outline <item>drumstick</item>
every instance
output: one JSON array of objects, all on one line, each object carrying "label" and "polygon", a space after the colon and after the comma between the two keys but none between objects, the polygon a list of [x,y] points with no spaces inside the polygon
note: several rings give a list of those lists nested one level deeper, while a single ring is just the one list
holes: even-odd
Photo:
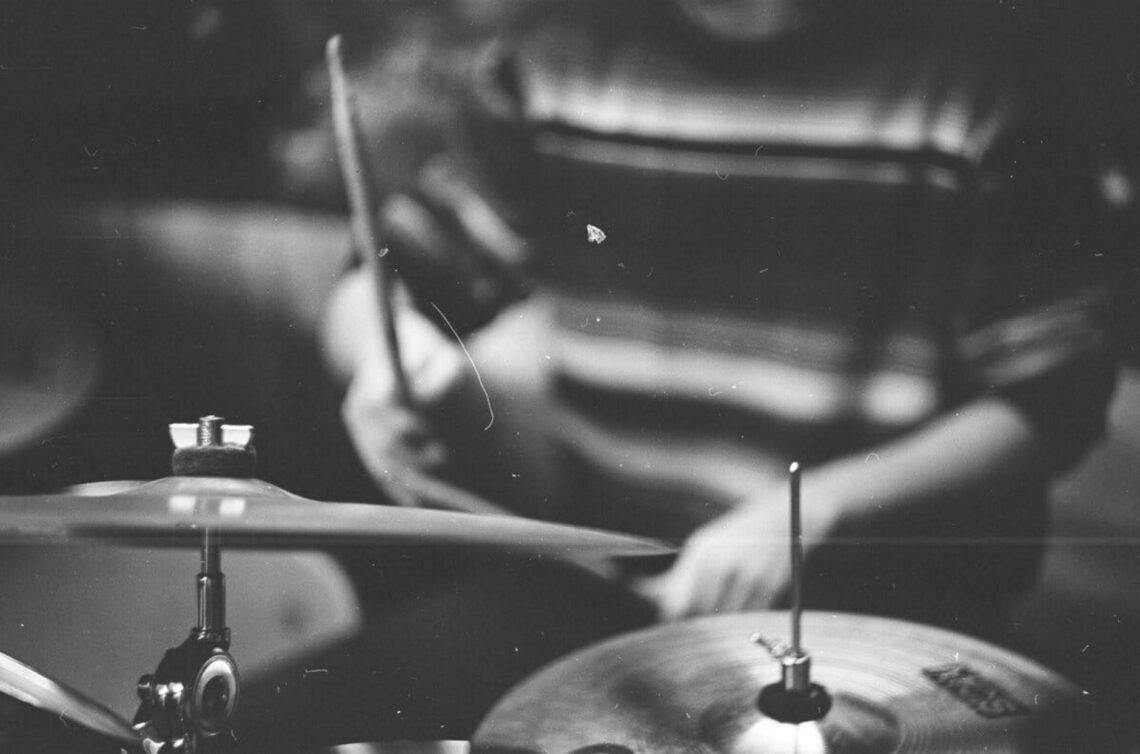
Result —
[{"label": "drumstick", "polygon": [[352,237],[357,254],[363,266],[372,273],[376,286],[381,329],[399,401],[407,405],[411,403],[411,395],[406,376],[402,368],[392,300],[394,276],[382,257],[388,252],[380,246],[375,222],[376,194],[364,153],[354,95],[350,93],[342,62],[340,35],[335,35],[327,42],[326,57],[331,83],[332,112],[337,148],[350,208]]}]

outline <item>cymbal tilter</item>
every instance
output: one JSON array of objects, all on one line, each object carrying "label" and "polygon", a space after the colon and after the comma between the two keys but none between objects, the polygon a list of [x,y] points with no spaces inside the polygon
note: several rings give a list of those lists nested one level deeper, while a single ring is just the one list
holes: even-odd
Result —
[{"label": "cymbal tilter", "polygon": [[208,529],[204,532],[201,556],[201,571],[197,578],[197,586],[198,624],[196,628],[199,636],[203,640],[229,644],[229,630],[225,623],[225,577],[221,570],[220,536],[216,530]]},{"label": "cymbal tilter", "polygon": [[225,624],[225,589],[217,531],[206,530],[203,535],[202,554],[202,569],[197,578],[198,602],[198,624],[191,629],[189,637],[180,645],[167,651],[154,674],[142,676],[137,689],[141,703],[135,718],[135,730],[139,732],[148,752],[223,752],[232,750],[234,741],[228,733],[239,695],[239,681],[236,664],[229,653],[230,631]]},{"label": "cymbal tilter", "polygon": [[[167,651],[154,674],[142,676],[137,687],[141,703],[135,717],[135,730],[142,736],[144,749],[155,754],[177,751],[196,752],[225,752],[233,749],[234,738],[228,735],[239,695],[239,681],[236,664],[229,653],[230,629],[226,626],[225,578],[221,568],[220,532],[207,527],[201,534],[201,569],[196,580],[198,621],[182,644]],[[202,418],[196,428],[196,445],[192,447],[179,445],[178,435],[190,425],[171,425],[171,432],[176,444],[175,457],[194,448],[211,449],[221,446],[224,428],[221,417],[211,416]],[[241,468],[234,468],[235,476],[242,476]],[[233,449],[244,450],[245,446],[234,444]]]}]

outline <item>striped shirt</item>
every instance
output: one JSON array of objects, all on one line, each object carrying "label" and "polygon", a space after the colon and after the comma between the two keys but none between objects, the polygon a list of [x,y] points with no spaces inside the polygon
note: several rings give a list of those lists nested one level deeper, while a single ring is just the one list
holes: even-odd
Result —
[{"label": "striped shirt", "polygon": [[[654,5],[628,1],[619,8],[546,19],[500,50],[475,87],[474,149],[484,155],[484,181],[497,186],[504,212],[526,239],[532,272],[555,305],[546,351],[550,359],[554,438],[565,464],[571,521],[678,538],[783,476],[792,458],[811,466],[905,435],[980,395],[998,394],[1015,401],[1042,429],[1064,468],[1100,434],[1113,369],[1100,312],[1104,299],[1094,278],[1096,198],[1088,165],[1069,124],[1039,108],[1037,82],[1019,74],[1025,59],[991,35],[948,28],[819,27],[754,49],[706,47]],[[1044,494],[982,502],[966,519],[929,521],[909,533],[1022,536],[1044,531]],[[1033,569],[1028,557],[1010,582],[1023,583]]]}]

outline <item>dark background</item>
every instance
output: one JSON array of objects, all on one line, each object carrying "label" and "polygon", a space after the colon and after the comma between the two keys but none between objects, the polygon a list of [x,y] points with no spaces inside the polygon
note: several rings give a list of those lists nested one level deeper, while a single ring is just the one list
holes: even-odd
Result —
[{"label": "dark background", "polygon": [[454,71],[477,40],[542,3],[397,2],[255,0],[248,2],[113,0],[105,3],[12,1],[0,3],[0,279],[49,291],[54,304],[95,327],[104,360],[99,385],[82,413],[30,447],[0,454],[0,492],[26,492],[107,479],[148,479],[170,473],[166,423],[215,414],[257,427],[261,476],[296,492],[324,499],[375,499],[375,491],[348,449],[338,418],[339,388],[326,380],[314,340],[324,299],[347,258],[345,200],[329,120],[324,44],[333,33],[344,33],[346,57],[383,190],[404,183],[424,156],[446,148],[453,124]]},{"label": "dark background", "polygon": [[[79,411],[25,447],[0,455],[0,493],[20,493],[103,480],[156,478],[170,474],[166,424],[212,413],[257,427],[260,476],[297,494],[324,500],[376,500],[378,495],[356,461],[338,419],[340,392],[321,367],[316,338],[322,304],[347,257],[346,210],[331,138],[323,55],[326,38],[342,32],[382,188],[400,187],[425,155],[447,147],[456,124],[453,73],[477,41],[558,0],[249,0],[242,2],[123,0],[0,1],[0,282],[36,290],[92,328],[103,360],[95,389]],[[1115,537],[1108,548],[1052,550],[1040,586],[1011,620],[1009,643],[1096,691],[1102,707],[1125,716],[1140,696],[1139,477],[1133,471],[1140,442],[1140,388],[1133,371],[1140,363],[1140,214],[1129,191],[1140,170],[1140,5],[1110,0],[924,0],[907,4],[913,13],[952,14],[977,3],[997,5],[1012,31],[1047,47],[1066,75],[1057,85],[1057,98],[1076,97],[1101,161],[1119,171],[1123,187],[1104,249],[1116,291],[1115,323],[1124,368],[1105,447],[1058,489],[1054,519],[1059,536]]]}]

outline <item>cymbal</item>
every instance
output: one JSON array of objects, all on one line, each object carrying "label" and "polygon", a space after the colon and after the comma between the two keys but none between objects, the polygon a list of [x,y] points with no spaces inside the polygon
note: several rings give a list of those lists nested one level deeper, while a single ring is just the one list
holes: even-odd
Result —
[{"label": "cymbal", "polygon": [[515,517],[486,515],[353,503],[325,503],[302,498],[261,480],[206,477],[170,477],[117,490],[107,494],[55,494],[0,497],[0,540],[13,542],[107,540],[150,546],[199,546],[205,529],[217,531],[224,546],[289,549],[349,545],[404,544],[450,544],[612,557],[667,554],[672,550],[655,540]]},{"label": "cymbal", "polygon": [[803,614],[803,640],[812,660],[812,680],[828,690],[833,706],[822,720],[794,725],[767,718],[755,706],[759,690],[780,680],[779,663],[749,639],[757,631],[770,642],[786,636],[789,621],[785,613],[769,612],[715,616],[646,629],[580,651],[535,674],[508,693],[487,716],[472,740],[476,752],[593,752],[597,754],[629,754],[633,752],[830,752],[872,754],[891,752],[1051,752],[1108,750],[1096,744],[1082,692],[1060,676],[1020,656],[978,640],[933,627],[878,617],[813,612]]},{"label": "cymbal", "polygon": [[128,723],[109,710],[75,691],[43,675],[24,664],[7,655],[0,653],[0,693],[58,717],[62,725],[73,727],[79,726],[106,738],[126,743],[138,744],[139,739]]}]

